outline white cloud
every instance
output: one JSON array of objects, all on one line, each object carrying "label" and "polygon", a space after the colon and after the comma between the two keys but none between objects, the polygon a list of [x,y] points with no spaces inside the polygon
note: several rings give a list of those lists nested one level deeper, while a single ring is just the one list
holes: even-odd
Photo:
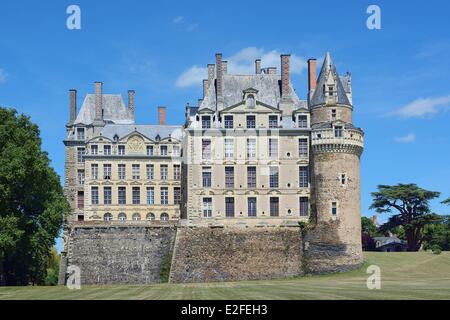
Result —
[{"label": "white cloud", "polygon": [[185,29],[190,32],[193,31],[199,27],[199,24],[198,23],[195,23],[191,24]]},{"label": "white cloud", "polygon": [[[253,74],[255,71],[254,61],[259,58],[261,62],[262,67],[277,67],[277,72],[280,72],[280,56],[281,52],[277,50],[266,51],[264,48],[247,47],[228,57],[222,59],[228,61],[228,72],[234,74]],[[184,71],[177,79],[176,82],[176,87],[188,87],[197,85],[201,85],[201,81],[207,77],[207,67],[203,68],[195,65]],[[305,59],[294,54],[291,54],[291,74],[301,74],[307,65],[306,60]]]},{"label": "white cloud", "polygon": [[398,116],[402,118],[425,117],[423,116],[432,115],[444,110],[448,109],[450,105],[450,95],[441,97],[433,98],[419,98],[399,109],[387,114],[389,116]]},{"label": "white cloud", "polygon": [[411,133],[404,136],[395,138],[395,141],[401,143],[411,143],[415,141],[416,139],[416,135],[413,133]]},{"label": "white cloud", "polygon": [[182,16],[178,16],[174,18],[172,22],[175,24],[178,24],[183,22],[184,21],[184,17]]},{"label": "white cloud", "polygon": [[0,69],[0,84],[3,83],[5,83],[8,76],[6,72],[2,69]]},{"label": "white cloud", "polygon": [[176,87],[183,88],[201,84],[202,80],[206,78],[207,76],[207,68],[202,68],[195,65],[190,68],[182,73],[177,79],[175,85]]}]

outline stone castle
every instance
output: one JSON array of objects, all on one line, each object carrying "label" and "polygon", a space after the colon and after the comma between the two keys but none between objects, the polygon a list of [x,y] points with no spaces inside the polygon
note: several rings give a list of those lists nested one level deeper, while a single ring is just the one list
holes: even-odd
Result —
[{"label": "stone castle", "polygon": [[315,58],[308,60],[308,89],[306,101],[299,98],[290,81],[290,55],[281,55],[281,74],[273,67],[262,67],[259,59],[255,61],[255,73],[250,75],[231,75],[221,54],[216,54],[216,63],[208,65],[208,79],[203,80],[203,97],[196,106],[187,106],[185,125],[175,126],[166,124],[166,107],[158,107],[159,125],[135,125],[135,91],[129,90],[127,106],[120,95],[104,94],[101,82],[95,82],[95,94],[87,94],[77,113],[77,90],[70,90],[70,119],[66,126],[65,192],[72,209],[65,228],[60,277],[60,283],[65,283],[70,265],[80,267],[82,283],[88,284],[221,281],[282,277],[307,273],[335,272],[354,268],[362,263],[360,220],[360,159],[363,149],[363,131],[352,124],[352,89],[350,73],[340,77],[328,52],[317,78]]}]

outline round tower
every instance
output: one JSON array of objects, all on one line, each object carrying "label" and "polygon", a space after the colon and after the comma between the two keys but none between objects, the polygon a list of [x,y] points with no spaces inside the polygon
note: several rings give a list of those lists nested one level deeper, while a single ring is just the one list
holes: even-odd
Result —
[{"label": "round tower", "polygon": [[363,149],[363,131],[353,126],[352,121],[351,82],[349,73],[343,77],[339,77],[329,54],[327,54],[315,87],[310,99],[311,125],[311,150],[312,220],[312,227],[307,233],[305,240],[305,253],[306,265],[309,272],[325,272],[346,270],[360,265],[362,261],[361,233],[360,194],[360,159]]}]

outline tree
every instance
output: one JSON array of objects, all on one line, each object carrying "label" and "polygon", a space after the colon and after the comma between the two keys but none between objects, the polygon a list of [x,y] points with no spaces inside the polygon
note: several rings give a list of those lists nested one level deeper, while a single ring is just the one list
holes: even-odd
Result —
[{"label": "tree", "polygon": [[16,110],[0,108],[0,283],[11,285],[39,284],[44,282],[46,275],[52,248],[64,221],[64,217],[69,211],[69,206],[64,196],[59,177],[51,167],[47,153],[41,150],[41,141],[38,127],[30,121],[29,117],[17,114]]},{"label": "tree", "polygon": [[445,250],[446,251],[450,250],[450,216],[443,216],[439,222],[425,226],[423,234],[424,234],[424,249],[432,249],[437,247],[441,250]]},{"label": "tree", "polygon": [[366,217],[361,217],[361,222],[362,232],[365,232],[372,237],[373,237],[377,236],[378,230],[377,232],[377,228],[375,224],[370,218]]},{"label": "tree", "polygon": [[387,223],[382,226],[381,231],[389,230],[399,226],[403,227],[408,246],[407,251],[418,251],[422,245],[423,237],[422,232],[425,226],[440,220],[439,216],[435,214],[430,214],[429,200],[439,197],[440,193],[423,189],[414,184],[399,184],[394,186],[382,185],[378,185],[378,191],[372,193],[373,201],[370,207],[380,213],[391,213],[394,208],[398,213],[390,217]]},{"label": "tree", "polygon": [[444,204],[449,205],[450,205],[450,196],[449,198],[441,202]]}]

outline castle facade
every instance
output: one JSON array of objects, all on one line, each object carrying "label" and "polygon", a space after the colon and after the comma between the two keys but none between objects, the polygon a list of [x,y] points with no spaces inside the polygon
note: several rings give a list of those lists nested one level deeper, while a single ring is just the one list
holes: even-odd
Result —
[{"label": "castle facade", "polygon": [[[221,54],[216,54],[216,64],[208,64],[208,79],[203,80],[203,96],[196,106],[187,106],[185,125],[175,126],[166,124],[166,108],[158,107],[159,125],[135,125],[134,112],[134,91],[129,90],[127,106],[120,95],[103,94],[102,83],[95,83],[95,93],[86,96],[79,112],[77,112],[77,90],[70,90],[70,119],[67,125],[65,176],[65,191],[73,213],[68,219],[68,229],[87,228],[91,226],[152,227],[174,226],[186,230],[216,228],[235,230],[271,230],[309,225],[307,232],[302,232],[301,246],[302,260],[309,256],[310,270],[326,271],[319,262],[332,251],[337,256],[330,265],[357,265],[361,260],[360,217],[360,159],[363,149],[363,131],[352,124],[353,112],[351,74],[339,75],[328,52],[317,78],[315,58],[308,61],[308,89],[305,100],[300,99],[290,81],[290,55],[281,55],[281,73],[274,67],[261,67],[261,60],[256,60],[254,75],[231,75]],[[182,240],[184,246],[194,245],[191,230],[179,239],[177,235],[167,242],[175,246]],[[69,251],[71,235],[66,236],[65,254]],[[190,262],[175,263],[174,270],[181,269]],[[180,251],[172,253],[175,257],[180,256]],[[341,260],[345,256],[351,256],[350,260]],[[183,282],[183,277],[172,276]]]}]

